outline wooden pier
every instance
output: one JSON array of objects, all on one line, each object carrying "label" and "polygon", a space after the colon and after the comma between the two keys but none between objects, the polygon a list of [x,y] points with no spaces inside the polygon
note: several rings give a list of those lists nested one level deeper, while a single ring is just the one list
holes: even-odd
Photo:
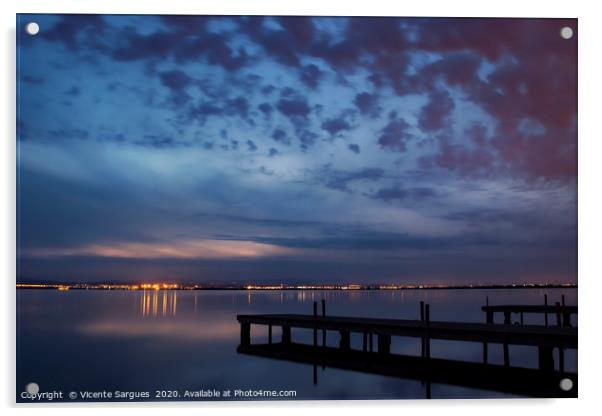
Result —
[{"label": "wooden pier", "polygon": [[490,324],[494,324],[494,313],[503,313],[504,317],[504,324],[512,324],[512,314],[519,314],[520,320],[520,325],[524,324],[524,314],[544,314],[544,325],[549,326],[549,315],[551,314],[556,317],[556,326],[572,326],[571,315],[577,315],[579,307],[565,304],[565,296],[561,295],[561,302],[557,302],[553,305],[548,304],[548,296],[544,295],[544,305],[489,305],[489,299],[487,298],[486,305],[481,308],[486,314],[486,322]]},{"label": "wooden pier", "polygon": [[[523,380],[556,380],[566,376],[576,383],[576,374],[569,374],[564,371],[564,349],[577,349],[577,328],[569,325],[556,326],[496,324],[491,320],[485,323],[430,321],[430,306],[420,302],[420,319],[416,320],[331,316],[326,316],[324,303],[322,303],[322,316],[318,315],[315,301],[313,315],[289,314],[238,315],[237,319],[241,326],[241,340],[238,352],[252,354],[352,369],[364,368],[367,372],[405,374],[410,371],[408,378],[416,378],[424,373],[426,364],[433,373],[429,376],[433,381],[446,379],[448,370],[458,371],[458,384],[470,385],[468,374],[482,374],[478,377],[496,377],[500,380],[499,367],[506,369],[507,380],[517,376]],[[483,364],[431,358],[431,340],[475,342],[483,344]],[[538,347],[538,369],[515,368],[510,366],[509,345],[520,345]],[[391,353],[391,340],[392,336],[421,338],[421,350],[418,356],[404,356]],[[487,364],[487,346],[492,343],[504,345],[504,366]],[[542,307],[533,308],[522,305],[484,306],[486,313],[517,311],[541,313]],[[268,332],[268,344],[251,345],[251,325],[267,326]],[[313,329],[313,345],[298,344],[293,341],[292,328]],[[546,387],[542,391],[536,389],[527,395],[542,397],[561,397],[568,392],[561,393],[557,383],[551,386]],[[338,349],[326,345],[326,331],[334,331],[339,333]],[[362,334],[362,350],[351,350],[350,333]],[[281,342],[274,342],[273,327],[281,328]],[[558,349],[559,362],[556,370],[553,349]],[[561,311],[566,314],[573,313],[573,307],[564,306]],[[318,345],[318,331],[322,331],[322,343]],[[475,383],[479,385],[497,382],[490,380]],[[377,339],[376,348],[373,342],[374,335]],[[558,311],[557,305],[552,309]]]}]

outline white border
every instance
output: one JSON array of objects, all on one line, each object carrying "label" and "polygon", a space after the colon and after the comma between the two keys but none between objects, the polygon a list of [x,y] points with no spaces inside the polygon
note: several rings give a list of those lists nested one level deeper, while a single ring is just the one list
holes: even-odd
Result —
[{"label": "white border", "polygon": [[[0,256],[3,302],[1,355],[0,404],[14,413],[81,414],[83,409],[93,415],[107,413],[107,408],[125,407],[130,412],[165,415],[167,406],[177,408],[178,413],[195,414],[209,411],[213,414],[243,412],[249,416],[271,414],[304,414],[343,412],[364,415],[369,412],[385,413],[467,415],[473,414],[504,415],[529,411],[554,415],[576,414],[601,407],[597,400],[600,369],[600,325],[596,320],[601,289],[600,244],[596,241],[601,232],[601,180],[602,136],[599,131],[602,92],[600,86],[600,41],[602,37],[602,17],[594,2],[560,1],[530,2],[523,0],[480,1],[460,0],[424,0],[416,1],[372,0],[365,2],[314,0],[293,1],[261,0],[227,0],[198,4],[191,0],[147,1],[107,0],[92,2],[61,0],[22,0],[10,2],[5,0],[0,3],[2,26],[1,80],[4,97],[0,102],[2,122],[5,134],[2,138],[2,197],[0,223],[2,234]],[[579,18],[579,302],[580,309],[579,400],[537,400],[531,399],[507,400],[388,401],[254,402],[185,403],[169,404],[148,403],[129,406],[118,404],[100,406],[82,405],[52,405],[44,408],[14,405],[15,302],[14,298],[15,252],[15,17],[16,12],[170,14],[225,14],[364,15],[510,17],[564,17]]]}]

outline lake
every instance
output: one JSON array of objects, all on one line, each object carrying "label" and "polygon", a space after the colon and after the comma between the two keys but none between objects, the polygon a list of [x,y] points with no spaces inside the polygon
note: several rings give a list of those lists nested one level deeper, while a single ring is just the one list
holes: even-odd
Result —
[{"label": "lake", "polygon": [[[275,313],[312,313],[313,301],[326,300],[327,315],[418,319],[420,300],[431,304],[431,320],[474,322],[485,322],[485,316],[481,309],[487,296],[490,304],[543,304],[544,293],[552,304],[565,295],[567,304],[577,304],[577,289],[481,289],[305,291],[299,290],[276,291],[214,290],[131,291],[65,290],[17,290],[17,396],[29,382],[36,382],[42,391],[147,391],[153,400],[156,391],[179,391],[179,398],[162,397],[161,400],[184,400],[181,392],[207,390],[263,390],[296,391],[296,399],[414,399],[425,397],[425,384],[417,381],[328,368],[318,368],[318,383],[314,385],[311,365],[243,355],[236,352],[240,337],[240,327],[236,319],[236,314]],[[432,341],[432,356],[478,362],[482,359],[482,346],[476,343]],[[432,398],[510,397],[505,394],[433,383],[431,390]],[[537,367],[537,347],[510,346],[511,366]],[[391,353],[419,354],[420,340],[393,337]],[[312,330],[293,330],[293,341],[312,343]],[[502,364],[502,345],[489,345],[489,361]],[[566,350],[565,369],[577,372],[576,351]],[[252,327],[252,342],[267,342],[266,327]],[[543,316],[525,315],[525,323],[543,324]],[[352,348],[361,348],[361,337],[352,335]],[[337,333],[329,333],[327,341],[332,346],[338,341]],[[279,341],[280,331],[275,330],[274,338]],[[555,325],[555,317],[550,315],[550,323]],[[502,323],[502,317],[498,315],[495,322]]]}]

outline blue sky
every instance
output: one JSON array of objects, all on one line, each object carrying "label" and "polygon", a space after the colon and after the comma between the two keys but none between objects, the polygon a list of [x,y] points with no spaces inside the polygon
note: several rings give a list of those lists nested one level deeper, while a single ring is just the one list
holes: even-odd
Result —
[{"label": "blue sky", "polygon": [[565,25],[577,32],[576,20],[535,19],[316,18],[307,17],[19,15],[18,28],[33,20],[41,25],[38,36],[18,35],[18,274],[21,279],[112,281],[167,280],[193,282],[344,282],[455,283],[576,282],[576,37],[567,41],[558,34]]}]

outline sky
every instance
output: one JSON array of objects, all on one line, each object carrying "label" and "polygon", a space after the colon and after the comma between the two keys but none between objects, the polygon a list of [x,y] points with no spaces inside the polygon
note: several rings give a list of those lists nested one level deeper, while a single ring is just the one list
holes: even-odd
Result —
[{"label": "sky", "polygon": [[[470,283],[577,282],[577,21],[573,19],[511,19],[85,15],[18,15],[17,63],[18,279],[66,281],[167,281],[205,283]],[[41,27],[37,36],[26,35],[22,27],[33,20]],[[559,36],[564,26],[574,29],[571,40]]]}]

